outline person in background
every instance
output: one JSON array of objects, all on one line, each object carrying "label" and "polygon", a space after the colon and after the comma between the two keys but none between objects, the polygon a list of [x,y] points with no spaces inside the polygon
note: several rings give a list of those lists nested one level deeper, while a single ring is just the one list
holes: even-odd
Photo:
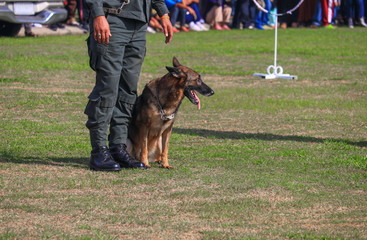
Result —
[{"label": "person in background", "polygon": [[188,6],[192,8],[195,12],[196,16],[196,19],[194,15],[186,13],[186,23],[190,24],[189,25],[190,30],[195,31],[205,31],[209,30],[205,25],[204,26],[205,22],[203,18],[199,9],[199,0],[184,0]]},{"label": "person in background", "polygon": [[317,28],[321,26],[321,20],[322,16],[321,11],[321,0],[316,0],[312,18],[312,23],[310,27],[313,28]]},{"label": "person in background", "polygon": [[207,7],[206,20],[207,23],[211,25],[213,29],[218,30],[230,30],[230,27],[228,26],[230,23],[232,8],[224,1],[226,0],[209,0]]},{"label": "person in background", "polygon": [[365,22],[365,5],[363,0],[346,0],[346,13],[348,21],[348,24],[349,28],[354,28],[354,20],[358,20],[362,27],[367,27],[367,25]]},{"label": "person in background", "polygon": [[[189,29],[185,27],[186,21],[186,13],[187,13],[191,14],[194,18],[195,20],[197,17],[195,11],[190,7],[186,5],[186,3],[181,0],[165,0],[166,5],[169,10],[170,14],[171,23],[173,27],[173,31],[176,32],[181,32],[179,31],[187,32],[190,30]],[[179,29],[178,30],[175,26],[178,21],[180,25]]]},{"label": "person in background", "polygon": [[268,25],[273,29],[275,28],[275,24],[278,24],[276,23],[276,19],[275,15],[277,14],[277,0],[271,0],[271,7],[269,13],[269,18]]},{"label": "person in background", "polygon": [[[299,26],[302,27],[310,26],[312,24],[314,12],[317,5],[317,1],[319,0],[306,0],[308,1],[304,1],[303,4],[301,4],[299,8],[298,21]],[[316,25],[320,23],[317,23],[318,20],[316,20]]]},{"label": "person in background", "polygon": [[32,24],[30,23],[26,23],[25,25],[24,23],[25,35],[27,37],[38,37],[38,35],[32,32]]},{"label": "person in background", "polygon": [[[271,28],[268,26],[269,18],[269,13],[264,12],[259,9],[257,11],[256,23],[255,26],[256,28],[262,30]],[[270,12],[271,6],[271,1],[269,0],[263,0],[263,5],[262,7],[269,12]]]},{"label": "person in background", "polygon": [[[86,33],[89,31],[89,24],[88,20],[89,14],[89,10],[86,3],[86,0],[68,0],[67,3],[66,7],[68,14],[68,16],[66,22],[67,25],[79,27]],[[79,23],[76,19],[76,12],[78,13],[78,17]]]},{"label": "person in background", "polygon": [[236,3],[235,12],[233,18],[232,27],[235,28],[239,29],[241,23],[243,29],[254,29],[255,25],[256,13],[256,7],[252,0],[237,0]]},{"label": "person in background", "polygon": [[68,15],[67,16],[66,24],[72,26],[79,26],[79,24],[76,20],[75,16],[77,7],[77,0],[68,0],[66,5],[65,7],[67,11]]},{"label": "person in background", "polygon": [[84,33],[87,33],[89,30],[89,17],[90,11],[89,13],[89,8],[87,7],[86,0],[78,0],[77,2],[77,6],[79,18],[79,23],[80,23],[79,27],[84,30]]},{"label": "person in background", "polygon": [[335,0],[320,0],[321,6],[321,18],[322,26],[326,28],[333,29],[334,27],[332,24],[332,22],[334,15]]},{"label": "person in background", "polygon": [[[298,21],[297,23],[299,9],[297,9],[291,14],[286,14],[278,18],[280,24],[280,28],[284,28],[283,29],[290,27],[297,27],[298,25]],[[285,13],[296,6],[299,2],[299,0],[278,0],[277,3],[278,13]]]}]

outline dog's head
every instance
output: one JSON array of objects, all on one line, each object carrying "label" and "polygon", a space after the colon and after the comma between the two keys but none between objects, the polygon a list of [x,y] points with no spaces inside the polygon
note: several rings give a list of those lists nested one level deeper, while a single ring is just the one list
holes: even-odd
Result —
[{"label": "dog's head", "polygon": [[196,93],[197,92],[205,96],[210,96],[214,94],[214,91],[202,81],[200,74],[199,74],[193,70],[180,64],[176,57],[173,57],[173,66],[175,67],[166,67],[166,68],[170,73],[170,74],[176,78],[184,81],[184,89],[183,87],[184,94],[192,103],[198,106],[199,110],[201,106],[200,104],[200,100]]}]

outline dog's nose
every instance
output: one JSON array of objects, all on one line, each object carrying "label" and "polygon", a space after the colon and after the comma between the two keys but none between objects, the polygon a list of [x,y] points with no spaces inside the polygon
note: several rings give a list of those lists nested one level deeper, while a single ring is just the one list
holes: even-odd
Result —
[{"label": "dog's nose", "polygon": [[208,96],[212,96],[215,92],[212,90],[208,93]]}]

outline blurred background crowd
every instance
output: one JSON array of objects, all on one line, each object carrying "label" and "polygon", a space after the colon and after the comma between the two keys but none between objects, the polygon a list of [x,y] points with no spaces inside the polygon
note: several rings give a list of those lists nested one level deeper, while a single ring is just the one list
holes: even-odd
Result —
[{"label": "blurred background crowd", "polygon": [[[170,18],[174,28],[174,32],[203,31],[207,31],[211,29],[220,31],[224,30],[239,29],[252,29],[265,30],[274,29],[276,22],[274,14],[285,13],[294,8],[302,0],[256,0],[257,4],[252,0],[165,0],[167,6],[170,12]],[[285,28],[308,27],[315,28],[322,27],[332,29],[339,26],[345,26],[353,29],[356,26],[367,27],[365,21],[367,0],[304,0],[298,9],[289,14],[285,14],[278,18],[278,28]],[[64,5],[68,12],[68,17],[66,21],[48,26],[51,29],[55,31],[59,28],[64,28],[66,24],[82,28],[86,34],[89,29],[89,10],[84,0],[67,0]],[[147,32],[154,33],[162,30],[159,17],[153,10]],[[28,25],[28,36],[33,36],[31,30]]]}]

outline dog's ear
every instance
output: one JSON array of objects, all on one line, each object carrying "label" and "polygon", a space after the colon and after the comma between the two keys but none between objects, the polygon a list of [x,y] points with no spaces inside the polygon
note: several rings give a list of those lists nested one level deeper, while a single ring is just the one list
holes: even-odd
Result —
[{"label": "dog's ear", "polygon": [[166,66],[166,68],[170,74],[171,74],[176,78],[181,78],[186,76],[182,71],[180,68],[172,67],[170,67]]},{"label": "dog's ear", "polygon": [[181,66],[181,65],[177,58],[175,57],[173,57],[173,66],[176,67]]}]

